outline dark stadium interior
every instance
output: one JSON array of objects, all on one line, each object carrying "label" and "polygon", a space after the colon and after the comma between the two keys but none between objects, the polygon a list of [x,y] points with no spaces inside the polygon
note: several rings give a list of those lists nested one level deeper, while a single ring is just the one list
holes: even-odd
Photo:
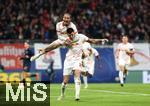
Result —
[{"label": "dark stadium interior", "polygon": [[7,40],[16,39],[22,40],[26,39],[37,40],[49,41],[57,38],[56,36],[55,27],[56,23],[61,20],[60,17],[66,12],[71,13],[73,22],[77,25],[78,31],[85,34],[90,37],[95,38],[108,38],[112,42],[118,42],[122,34],[127,34],[131,40],[131,41],[136,42],[149,42],[150,29],[149,24],[150,24],[149,19],[149,15],[148,10],[150,5],[148,0],[65,0],[65,4],[63,0],[0,0],[0,40]]}]

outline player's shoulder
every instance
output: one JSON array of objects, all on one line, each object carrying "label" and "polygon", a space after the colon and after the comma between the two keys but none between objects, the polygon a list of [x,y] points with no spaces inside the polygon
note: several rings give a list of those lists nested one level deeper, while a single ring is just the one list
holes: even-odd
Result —
[{"label": "player's shoulder", "polygon": [[30,48],[26,49],[26,51],[32,51],[32,48],[28,47]]},{"label": "player's shoulder", "polygon": [[134,45],[132,43],[129,42],[126,44],[130,45]]},{"label": "player's shoulder", "polygon": [[84,45],[92,45],[90,43],[86,42],[84,42]]},{"label": "player's shoulder", "polygon": [[94,51],[98,51],[96,49],[92,47],[91,49]]},{"label": "player's shoulder", "polygon": [[70,26],[77,26],[72,22],[70,22]]},{"label": "player's shoulder", "polygon": [[95,56],[98,56],[99,54],[99,52],[94,48],[92,48],[92,50]]},{"label": "player's shoulder", "polygon": [[89,38],[87,36],[83,34],[78,33],[76,34],[78,38],[85,39]]},{"label": "player's shoulder", "polygon": [[56,26],[62,25],[63,21],[61,21],[57,23]]},{"label": "player's shoulder", "polygon": [[133,47],[133,44],[132,43],[128,43],[128,47]]},{"label": "player's shoulder", "polygon": [[83,45],[84,48],[92,48],[90,43],[86,42],[84,42]]},{"label": "player's shoulder", "polygon": [[76,32],[76,28],[77,29],[75,24],[72,22],[70,22],[70,23],[69,27],[73,28]]},{"label": "player's shoulder", "polygon": [[76,35],[81,36],[86,36],[83,34],[79,33]]},{"label": "player's shoulder", "polygon": [[86,35],[79,33],[77,33],[77,36],[82,37],[88,37]]},{"label": "player's shoulder", "polygon": [[87,42],[84,42],[84,46],[85,44],[86,46],[91,47],[91,44]]},{"label": "player's shoulder", "polygon": [[123,44],[124,43],[119,43],[118,46],[122,46]]}]

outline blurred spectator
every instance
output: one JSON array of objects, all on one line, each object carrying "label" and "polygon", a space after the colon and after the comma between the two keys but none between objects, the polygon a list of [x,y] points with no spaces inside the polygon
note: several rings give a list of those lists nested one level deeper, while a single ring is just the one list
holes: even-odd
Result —
[{"label": "blurred spectator", "polygon": [[4,0],[0,0],[0,39],[27,39],[50,40],[56,38],[55,25],[60,19],[65,12],[69,12],[72,16],[73,20],[76,24],[78,28],[79,32],[84,33],[89,36],[95,38],[99,38],[108,37],[105,33],[109,33],[109,37],[112,42],[118,40],[122,34],[128,34],[130,39],[135,42],[138,41],[149,41],[149,37],[150,33],[148,29],[150,29],[149,22],[149,4],[148,0],[66,0],[64,4],[64,0],[53,0],[55,1],[47,0],[10,0],[8,1]]}]

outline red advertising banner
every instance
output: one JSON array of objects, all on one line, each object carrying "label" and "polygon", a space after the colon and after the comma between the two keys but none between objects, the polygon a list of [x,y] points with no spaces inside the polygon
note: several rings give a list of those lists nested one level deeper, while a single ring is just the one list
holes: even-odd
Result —
[{"label": "red advertising banner", "polygon": [[23,43],[16,43],[14,44],[0,44],[0,63],[4,66],[5,70],[15,70],[22,69],[22,61],[19,59],[20,55],[21,57],[24,51],[24,47]]}]

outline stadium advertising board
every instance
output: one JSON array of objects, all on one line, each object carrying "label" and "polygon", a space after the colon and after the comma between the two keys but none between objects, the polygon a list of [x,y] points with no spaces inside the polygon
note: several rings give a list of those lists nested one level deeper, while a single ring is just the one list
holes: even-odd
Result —
[{"label": "stadium advertising board", "polygon": [[[149,44],[147,43],[133,43],[135,49],[135,53],[132,59],[131,60],[131,65],[129,66],[129,70],[133,71],[137,71],[135,70],[139,71],[150,70],[150,53]],[[113,48],[114,46],[114,52],[115,54],[116,50],[118,44],[114,43]],[[116,64],[116,68],[118,71],[119,67],[117,66],[117,62],[115,58]]]},{"label": "stadium advertising board", "polygon": [[[61,53],[60,55],[60,49],[56,49],[52,51],[51,51],[37,59],[35,62],[35,65],[36,69],[41,70],[41,69],[44,70],[48,68],[48,65],[51,63],[49,62],[51,58],[52,59],[54,60],[54,69],[62,69],[61,56],[60,57]],[[45,48],[48,44],[39,43],[35,43],[34,46],[34,50],[35,54],[38,54],[39,50],[38,52],[38,49],[43,48]]]},{"label": "stadium advertising board", "polygon": [[[95,49],[97,50],[100,56],[100,58],[99,59],[95,59],[94,75],[93,77],[88,79],[89,82],[92,83],[110,82],[115,82],[115,78],[117,75],[117,73],[115,69],[115,63],[113,51],[113,48],[104,48],[96,47]],[[63,79],[63,72],[62,69],[54,71],[55,73],[55,77],[53,81],[51,82],[56,83],[61,83]],[[67,49],[67,48],[62,48],[60,49],[61,53],[61,56],[63,63],[66,55]],[[75,77],[71,76],[69,82],[72,83],[74,82],[74,78]],[[44,78],[46,78],[45,76]]]},{"label": "stadium advertising board", "polygon": [[[4,82],[5,83],[9,82],[14,83],[19,83],[20,82],[22,78],[21,79],[22,75],[20,72],[15,72],[9,73],[1,72],[0,75],[0,82]],[[30,82],[33,81],[41,81],[41,73],[37,73],[36,74],[38,74],[39,77],[28,77],[27,76],[26,81]],[[36,73],[34,72],[30,73],[33,74],[34,74]]]},{"label": "stadium advertising board", "polygon": [[5,68],[5,70],[13,70],[20,69],[24,68],[22,66],[22,61],[21,63],[19,58],[22,54],[24,50],[24,45],[20,43],[16,43],[14,44],[0,44],[0,62]]},{"label": "stadium advertising board", "polygon": [[143,71],[143,83],[150,83],[150,71]]}]

